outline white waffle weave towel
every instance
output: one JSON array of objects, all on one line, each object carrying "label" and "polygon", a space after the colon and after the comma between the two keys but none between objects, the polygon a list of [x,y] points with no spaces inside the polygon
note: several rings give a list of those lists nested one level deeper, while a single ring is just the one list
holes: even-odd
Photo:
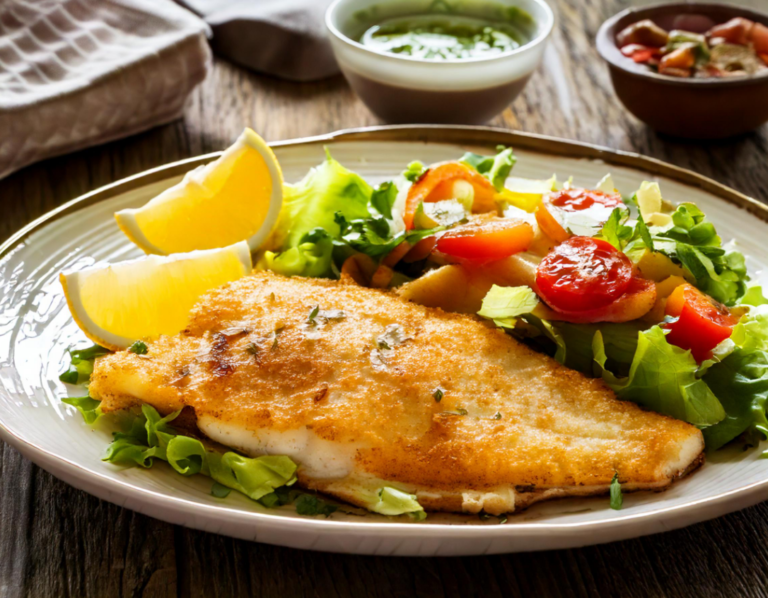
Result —
[{"label": "white waffle weave towel", "polygon": [[206,38],[210,31],[203,21],[169,0],[0,0],[0,178],[32,162],[132,134],[178,118],[190,93],[205,77],[210,67],[210,52]]}]

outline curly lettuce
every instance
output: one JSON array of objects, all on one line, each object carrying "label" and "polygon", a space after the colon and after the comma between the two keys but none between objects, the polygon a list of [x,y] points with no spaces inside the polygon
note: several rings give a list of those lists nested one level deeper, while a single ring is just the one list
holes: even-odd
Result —
[{"label": "curly lettuce", "polygon": [[[266,251],[259,262],[259,266],[289,276],[295,275],[318,277],[333,275],[332,261],[333,239],[338,239],[341,234],[336,214],[341,214],[347,221],[369,218],[369,206],[374,190],[362,177],[344,167],[326,151],[326,160],[318,166],[310,170],[303,180],[294,185],[284,185],[284,203],[280,220],[273,234],[272,244],[274,251]],[[377,197],[377,203],[382,206],[391,199],[388,193],[384,198]]]},{"label": "curly lettuce", "polygon": [[697,377],[699,366],[690,353],[667,342],[664,331],[657,325],[638,334],[637,348],[627,377],[618,377],[606,368],[607,358],[601,332],[596,332],[593,342],[593,353],[597,371],[609,387],[613,389],[620,398],[633,401],[649,409],[701,427],[712,426],[725,418],[726,413],[722,405],[707,383]]},{"label": "curly lettuce", "polygon": [[251,458],[232,452],[222,452],[208,448],[198,439],[180,434],[170,424],[181,412],[174,412],[162,418],[152,406],[144,404],[139,415],[135,416],[126,431],[115,433],[113,441],[106,450],[103,460],[111,463],[148,468],[152,467],[156,458],[165,461],[178,473],[185,476],[199,474],[206,475],[222,486],[238,491],[254,500],[258,500],[283,486],[289,486],[295,483],[297,466],[290,458],[283,456],[265,456]]},{"label": "curly lettuce", "polygon": [[744,434],[748,443],[755,445],[759,440],[768,438],[768,419],[765,414],[768,403],[768,306],[762,303],[762,289],[755,287],[751,298],[760,304],[749,311],[734,328],[730,338],[722,343],[725,356],[708,366],[703,378],[723,404],[727,414],[723,421],[703,431],[709,448],[716,449]]}]

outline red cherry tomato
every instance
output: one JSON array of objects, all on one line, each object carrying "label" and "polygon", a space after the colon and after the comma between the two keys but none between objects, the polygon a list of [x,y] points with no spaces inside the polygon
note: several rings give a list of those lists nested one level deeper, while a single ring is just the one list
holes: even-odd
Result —
[{"label": "red cherry tomato", "polygon": [[452,229],[438,239],[436,249],[445,254],[458,258],[480,262],[487,262],[500,260],[527,249],[534,237],[533,228],[527,222],[509,219],[504,220],[500,219],[474,222]]},{"label": "red cherry tomato", "polygon": [[536,211],[536,219],[542,231],[555,241],[562,242],[570,236],[560,222],[559,212],[587,212],[595,221],[603,223],[607,221],[614,208],[624,206],[621,197],[618,193],[607,193],[602,191],[573,188],[545,194]]},{"label": "red cherry tomato", "polygon": [[700,363],[711,356],[711,351],[721,342],[730,337],[733,328],[738,322],[738,318],[730,314],[726,307],[716,302],[687,283],[676,288],[667,300],[665,311],[667,315],[677,317],[677,321],[664,325],[670,331],[666,337],[668,342],[681,348],[690,350],[694,358]]},{"label": "red cherry tomato", "polygon": [[540,294],[546,303],[555,310],[567,313],[582,312],[607,306],[626,292],[632,279],[632,264],[628,257],[606,241],[589,237],[575,236],[559,244],[542,260],[537,269],[536,282]]}]

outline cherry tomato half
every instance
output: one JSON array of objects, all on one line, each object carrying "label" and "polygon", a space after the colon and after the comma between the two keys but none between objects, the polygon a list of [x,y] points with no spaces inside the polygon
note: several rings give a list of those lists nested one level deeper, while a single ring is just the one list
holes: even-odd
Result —
[{"label": "cherry tomato half", "polygon": [[738,322],[738,318],[730,314],[726,307],[716,302],[691,285],[685,284],[676,288],[667,300],[665,311],[667,315],[677,317],[677,321],[664,325],[670,331],[666,337],[668,342],[681,348],[690,350],[694,358],[700,363],[710,357],[712,349],[730,336],[733,328]]},{"label": "cherry tomato half", "polygon": [[562,217],[560,212],[584,212],[594,219],[597,223],[603,223],[607,221],[614,208],[624,206],[619,193],[607,193],[602,191],[572,188],[545,194],[537,209],[535,216],[540,227],[549,237],[558,242],[562,242],[570,236],[561,223]]},{"label": "cherry tomato half", "polygon": [[473,211],[487,211],[481,208],[488,205],[495,209],[495,203],[493,199],[495,194],[495,189],[489,180],[468,166],[459,162],[448,162],[430,168],[409,189],[403,218],[407,230],[412,229],[414,216],[420,202],[438,201],[445,198],[442,193],[435,197],[430,197],[434,191],[444,183],[458,179],[465,180],[472,184],[475,193]]},{"label": "cherry tomato half", "polygon": [[508,219],[497,219],[472,222],[450,230],[438,239],[436,249],[445,254],[458,258],[480,262],[487,262],[500,260],[527,249],[533,238],[534,234],[531,225],[524,221]]},{"label": "cherry tomato half", "polygon": [[604,240],[581,236],[574,236],[556,246],[543,259],[537,268],[536,281],[539,293],[547,304],[555,310],[567,313],[582,312],[607,306],[627,291],[632,278],[632,264],[628,257]]}]

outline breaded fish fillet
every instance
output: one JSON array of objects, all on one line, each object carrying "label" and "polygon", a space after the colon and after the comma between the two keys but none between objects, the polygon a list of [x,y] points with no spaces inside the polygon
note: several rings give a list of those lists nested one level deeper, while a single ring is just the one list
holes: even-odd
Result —
[{"label": "breaded fish fillet", "polygon": [[186,407],[194,409],[199,430],[212,439],[253,456],[264,453],[290,455],[299,465],[299,483],[363,506],[359,490],[389,485],[414,493],[427,510],[500,513],[513,511],[545,498],[605,493],[616,471],[625,490],[663,488],[701,462],[704,445],[701,432],[689,424],[643,410],[632,403],[619,401],[603,383],[573,372],[471,316],[452,314],[406,302],[389,293],[326,280],[286,278],[269,273],[256,273],[211,292],[194,308],[187,330],[150,343],[147,356],[124,351],[97,360],[90,389],[102,402],[103,411],[119,410],[145,401],[164,414]]}]

